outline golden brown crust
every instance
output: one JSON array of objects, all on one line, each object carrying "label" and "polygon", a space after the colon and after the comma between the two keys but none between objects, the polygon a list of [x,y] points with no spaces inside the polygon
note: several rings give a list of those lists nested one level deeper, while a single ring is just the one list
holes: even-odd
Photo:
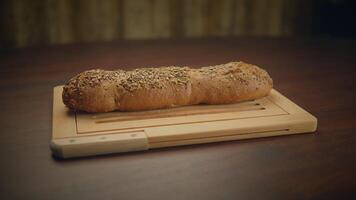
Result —
[{"label": "golden brown crust", "polygon": [[124,111],[133,111],[166,108],[178,106],[198,104],[219,104],[236,103],[242,101],[260,98],[267,95],[273,86],[272,80],[266,71],[254,65],[241,62],[232,62],[225,64],[194,69],[186,67],[177,67],[143,68],[130,71],[117,70],[115,71],[109,71],[97,69],[83,72],[74,77],[64,86],[62,95],[64,104],[71,109],[92,112],[105,112],[117,110]]}]

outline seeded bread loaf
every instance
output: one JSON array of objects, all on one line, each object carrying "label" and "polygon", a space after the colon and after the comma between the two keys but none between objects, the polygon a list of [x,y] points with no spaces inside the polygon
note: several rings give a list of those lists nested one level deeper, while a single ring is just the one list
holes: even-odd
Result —
[{"label": "seeded bread loaf", "polygon": [[89,112],[105,112],[117,110],[122,111],[134,111],[165,108],[187,105],[202,104],[224,104],[233,103],[260,98],[268,95],[273,85],[272,80],[266,71],[254,65],[241,62],[229,62],[231,63],[194,69],[187,67],[178,67],[174,66],[154,68],[142,68],[129,71],[120,70],[110,71],[98,69],[83,72],[74,77],[64,86],[62,95],[64,104],[71,109]]}]

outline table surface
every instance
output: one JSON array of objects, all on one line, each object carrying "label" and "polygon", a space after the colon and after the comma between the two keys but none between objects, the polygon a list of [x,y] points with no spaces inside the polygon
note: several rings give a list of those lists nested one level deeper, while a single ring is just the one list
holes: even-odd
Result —
[{"label": "table surface", "polygon": [[[161,41],[124,41],[42,47],[6,51],[2,51],[0,57],[0,103],[2,112],[0,122],[0,195],[6,199],[184,199],[356,199],[356,41],[323,39],[284,39],[228,38],[226,39],[212,39]],[[51,154],[49,146],[52,124],[52,90],[54,86],[62,84],[71,77],[84,70],[97,67],[111,69],[118,67],[132,68],[142,66],[177,65],[203,66],[222,63],[239,60],[256,64],[266,69],[273,78],[276,89],[318,118],[318,131],[314,134],[307,134],[215,143],[159,149],[142,152],[125,153],[66,160],[56,159]]]}]

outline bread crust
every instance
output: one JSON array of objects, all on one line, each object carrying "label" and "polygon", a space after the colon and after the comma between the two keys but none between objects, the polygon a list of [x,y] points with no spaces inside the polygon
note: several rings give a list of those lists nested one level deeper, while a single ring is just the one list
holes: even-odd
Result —
[{"label": "bread crust", "polygon": [[193,69],[188,67],[176,67],[176,66],[152,68],[142,68],[129,71],[120,70],[110,71],[98,69],[85,71],[79,74],[68,81],[64,87],[62,95],[63,102],[69,109],[91,112],[128,111],[135,111],[156,109],[198,104],[224,104],[233,103],[260,98],[268,95],[273,86],[273,81],[266,71],[256,66],[242,62],[230,62],[230,63]]}]

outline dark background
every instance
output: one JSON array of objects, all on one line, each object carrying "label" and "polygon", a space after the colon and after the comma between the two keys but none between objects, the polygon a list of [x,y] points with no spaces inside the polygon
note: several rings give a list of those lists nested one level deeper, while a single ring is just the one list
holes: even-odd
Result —
[{"label": "dark background", "polygon": [[0,5],[1,21],[0,32],[2,48],[24,47],[57,44],[80,43],[94,41],[102,41],[146,39],[218,37],[246,36],[259,37],[323,37],[356,38],[356,16],[355,12],[356,2],[351,0],[218,0],[91,0],[3,0]]},{"label": "dark background", "polygon": [[[0,199],[190,199],[284,199],[356,199],[356,78],[355,1],[334,0],[82,0],[1,0],[0,5],[0,153]],[[52,156],[49,146],[51,140],[53,87],[61,85],[80,72],[93,68],[114,69],[119,67],[127,70],[142,66],[167,66],[172,65],[197,67],[224,63],[240,60],[261,66],[269,72],[274,81],[274,88],[318,118],[318,130],[313,134],[303,134],[157,149],[146,151],[62,160]]]}]

